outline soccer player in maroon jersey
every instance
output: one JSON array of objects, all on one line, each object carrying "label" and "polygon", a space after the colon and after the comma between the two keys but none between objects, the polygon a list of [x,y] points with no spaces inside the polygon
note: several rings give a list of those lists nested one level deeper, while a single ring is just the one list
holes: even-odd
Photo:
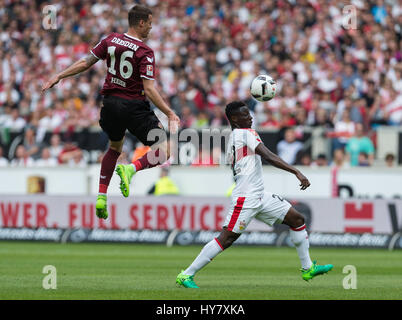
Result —
[{"label": "soccer player in maroon jersey", "polygon": [[162,164],[169,156],[169,150],[167,141],[162,139],[156,143],[147,136],[151,130],[162,130],[163,128],[157,117],[151,109],[146,97],[168,117],[170,131],[176,131],[180,121],[178,117],[166,103],[154,86],[155,74],[155,59],[153,50],[147,46],[144,42],[152,28],[152,11],[147,7],[140,5],[135,5],[128,13],[129,32],[122,34],[112,33],[98,43],[85,58],[81,59],[52,78],[43,85],[42,91],[51,88],[64,78],[78,74],[88,69],[99,60],[106,60],[107,66],[107,75],[101,92],[103,96],[103,106],[100,113],[100,126],[108,135],[110,142],[109,148],[102,160],[100,173],[99,192],[96,204],[96,213],[98,217],[104,219],[108,218],[107,205],[107,189],[123,145],[126,128],[141,141],[144,145],[151,146],[151,150],[141,158],[129,165],[118,165],[116,171],[121,178],[120,189],[126,198],[129,194],[129,186],[131,179],[135,172]]}]

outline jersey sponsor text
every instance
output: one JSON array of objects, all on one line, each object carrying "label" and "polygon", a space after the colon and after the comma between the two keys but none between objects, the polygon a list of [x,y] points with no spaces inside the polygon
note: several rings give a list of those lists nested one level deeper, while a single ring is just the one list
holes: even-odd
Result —
[{"label": "jersey sponsor text", "polygon": [[126,87],[126,82],[123,81],[117,78],[112,77],[111,79],[111,83],[117,84],[123,87]]},{"label": "jersey sponsor text", "polygon": [[126,41],[116,37],[114,37],[111,41],[111,43],[116,43],[116,44],[124,46],[135,51],[137,51],[139,47],[139,46],[135,44],[130,41]]}]

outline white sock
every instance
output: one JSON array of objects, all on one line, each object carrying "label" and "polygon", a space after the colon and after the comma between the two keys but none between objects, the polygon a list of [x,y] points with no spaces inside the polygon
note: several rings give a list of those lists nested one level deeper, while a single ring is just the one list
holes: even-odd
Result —
[{"label": "white sock", "polygon": [[189,275],[191,276],[193,275],[209,263],[215,257],[221,252],[223,251],[223,249],[217,239],[215,238],[206,244],[193,262],[184,272],[185,275]]},{"label": "white sock", "polygon": [[308,269],[312,266],[312,262],[310,258],[309,251],[309,244],[308,235],[305,229],[305,225],[303,223],[303,225],[297,228],[290,228],[289,232],[291,240],[295,246],[303,269]]}]

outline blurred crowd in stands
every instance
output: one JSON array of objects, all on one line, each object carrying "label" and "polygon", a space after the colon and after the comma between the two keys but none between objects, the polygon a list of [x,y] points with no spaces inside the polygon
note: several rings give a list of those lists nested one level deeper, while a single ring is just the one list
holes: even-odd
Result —
[{"label": "blurred crowd in stands", "polygon": [[[402,126],[402,0],[353,0],[347,1],[325,0],[269,0],[253,1],[231,0],[139,0],[153,10],[153,27],[147,44],[155,51],[158,85],[163,96],[182,119],[182,128],[204,128],[228,126],[223,107],[228,101],[240,99],[246,101],[253,113],[255,129],[291,129],[285,131],[284,138],[278,145],[278,153],[293,164],[316,165],[330,165],[346,155],[348,165],[372,165],[375,152],[375,130],[379,125]],[[112,32],[127,32],[127,12],[135,2],[126,0],[69,0],[57,1],[0,0],[0,130],[3,147],[7,130],[24,130],[24,137],[13,158],[6,160],[1,147],[0,164],[7,160],[12,165],[19,165],[41,160],[41,165],[54,165],[61,164],[80,165],[84,163],[82,151],[67,137],[75,130],[97,127],[101,100],[99,92],[103,84],[106,69],[102,61],[81,75],[63,80],[53,89],[41,95],[41,86],[48,78],[86,55],[99,40]],[[299,140],[306,126],[326,128],[327,138],[331,140],[331,151],[314,159],[302,152]],[[264,103],[257,102],[249,96],[249,83],[257,74],[269,74],[277,81],[278,89],[275,99]],[[51,4],[57,11],[54,29],[45,29],[43,7]],[[355,20],[346,20],[343,9],[347,4],[355,14]],[[52,132],[51,142],[44,143],[45,132]],[[157,112],[162,122],[166,121],[161,113]]]}]

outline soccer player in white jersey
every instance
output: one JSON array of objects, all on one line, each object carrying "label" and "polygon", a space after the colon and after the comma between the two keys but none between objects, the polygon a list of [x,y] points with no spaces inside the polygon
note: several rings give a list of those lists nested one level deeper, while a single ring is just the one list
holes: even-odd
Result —
[{"label": "soccer player in white jersey", "polygon": [[232,193],[231,207],[223,225],[223,229],[219,236],[213,239],[203,247],[200,253],[188,268],[180,273],[175,282],[187,288],[198,288],[194,281],[194,275],[220,253],[232,245],[235,241],[247,227],[251,220],[255,218],[271,226],[275,223],[282,223],[288,225],[291,239],[296,248],[301,264],[302,278],[307,281],[318,275],[326,273],[332,269],[333,265],[318,265],[310,260],[309,249],[309,241],[303,216],[284,199],[277,195],[265,190],[262,177],[263,173],[261,157],[274,166],[294,174],[300,182],[301,191],[310,186],[310,182],[299,170],[285,162],[279,157],[270,151],[262,142],[257,132],[251,129],[252,119],[248,107],[241,101],[235,101],[228,104],[225,111],[232,128],[232,132],[230,136],[227,151],[231,164],[236,185]]}]

